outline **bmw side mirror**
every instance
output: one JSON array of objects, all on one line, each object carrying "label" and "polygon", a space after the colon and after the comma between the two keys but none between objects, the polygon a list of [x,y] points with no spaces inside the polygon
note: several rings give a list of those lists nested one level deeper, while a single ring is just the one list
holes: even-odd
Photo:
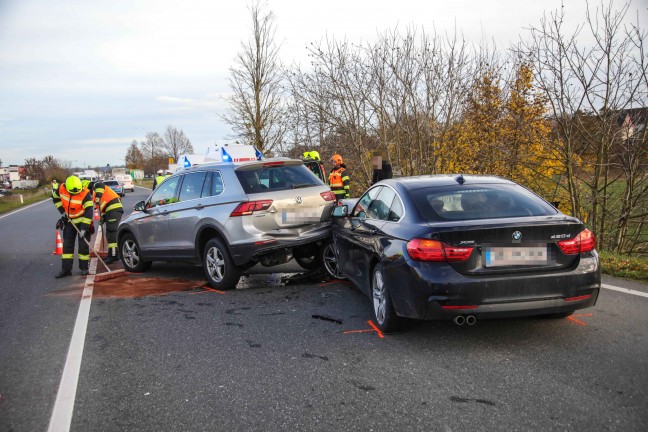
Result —
[{"label": "bmw side mirror", "polygon": [[338,206],[334,207],[332,214],[333,217],[346,217],[348,214],[348,206],[346,205],[341,205],[343,206]]},{"label": "bmw side mirror", "polygon": [[134,206],[134,210],[136,211],[145,212],[146,210],[145,205],[145,201],[138,201]]}]

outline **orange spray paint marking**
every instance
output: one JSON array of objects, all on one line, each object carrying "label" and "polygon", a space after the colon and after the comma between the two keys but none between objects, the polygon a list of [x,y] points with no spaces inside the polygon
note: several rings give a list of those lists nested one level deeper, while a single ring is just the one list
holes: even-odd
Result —
[{"label": "orange spray paint marking", "polygon": [[215,292],[221,294],[226,294],[225,292],[204,286],[202,287],[204,291],[194,292],[189,294],[201,294],[207,292]]},{"label": "orange spray paint marking", "polygon": [[567,319],[578,324],[582,326],[586,326],[588,325],[584,322],[575,318],[576,317],[588,317],[593,315],[591,314],[576,314],[572,316],[568,316]]},{"label": "orange spray paint marking", "polygon": [[344,331],[343,334],[357,333],[372,332],[376,332],[380,338],[384,338],[384,336],[381,330],[370,320],[366,322],[373,328],[369,329],[359,330],[354,330]]}]

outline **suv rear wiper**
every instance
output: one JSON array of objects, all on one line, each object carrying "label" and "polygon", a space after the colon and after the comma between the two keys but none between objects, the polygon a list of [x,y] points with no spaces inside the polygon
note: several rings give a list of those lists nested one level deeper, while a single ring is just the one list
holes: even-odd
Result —
[{"label": "suv rear wiper", "polygon": [[314,186],[313,184],[308,183],[304,183],[302,184],[295,184],[291,185],[291,189],[294,189],[307,187]]}]

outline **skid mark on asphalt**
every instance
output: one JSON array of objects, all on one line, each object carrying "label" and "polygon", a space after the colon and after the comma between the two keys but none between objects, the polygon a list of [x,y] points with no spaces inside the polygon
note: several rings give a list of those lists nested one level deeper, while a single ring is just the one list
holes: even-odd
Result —
[{"label": "skid mark on asphalt", "polygon": [[493,402],[485,399],[475,398],[465,398],[454,396],[453,396],[449,398],[452,402],[463,403],[477,403],[486,405],[491,406],[496,406],[496,403]]},{"label": "skid mark on asphalt", "polygon": [[587,326],[588,325],[584,322],[576,318],[577,317],[589,317],[593,315],[591,314],[575,314],[571,316],[566,317],[568,318],[567,319],[579,325],[583,326]]},{"label": "skid mark on asphalt", "polygon": [[335,323],[340,325],[344,323],[342,321],[328,316],[318,315],[312,315],[312,318]]},{"label": "skid mark on asphalt", "polygon": [[384,335],[380,329],[370,320],[367,322],[371,328],[370,329],[352,330],[344,331],[343,334],[361,333],[372,332],[376,332],[377,334],[380,338],[384,338]]}]

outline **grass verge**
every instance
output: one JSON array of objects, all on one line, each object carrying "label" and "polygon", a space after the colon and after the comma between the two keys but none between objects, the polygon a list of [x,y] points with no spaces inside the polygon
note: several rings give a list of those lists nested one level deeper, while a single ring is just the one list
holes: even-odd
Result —
[{"label": "grass verge", "polygon": [[[30,190],[12,190],[10,195],[6,195],[0,198],[0,214],[9,212],[19,208],[42,200],[49,197],[51,198],[51,189],[46,187],[39,187],[41,188]],[[21,203],[20,195],[24,196]]]},{"label": "grass verge", "polygon": [[601,262],[601,269],[603,273],[614,276],[632,279],[644,282],[648,282],[648,257],[642,257],[616,254],[608,252],[602,251],[600,252]]}]

